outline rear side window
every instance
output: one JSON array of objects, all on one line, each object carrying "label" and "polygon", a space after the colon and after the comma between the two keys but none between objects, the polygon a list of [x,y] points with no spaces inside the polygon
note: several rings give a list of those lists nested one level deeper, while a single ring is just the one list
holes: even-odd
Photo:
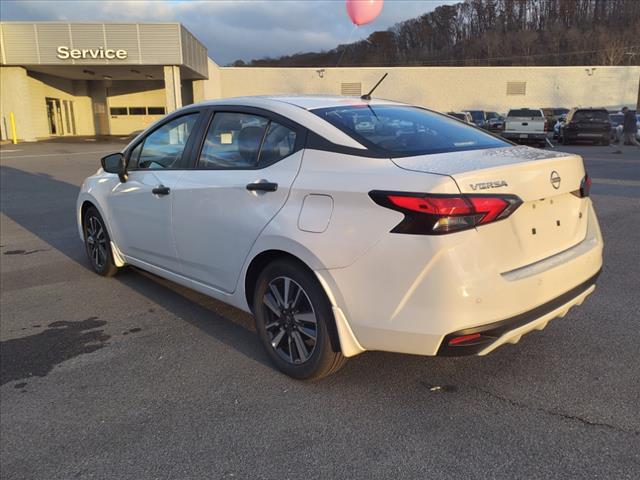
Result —
[{"label": "rear side window", "polygon": [[609,116],[607,111],[603,110],[579,110],[574,113],[573,118],[574,121],[609,121]]},{"label": "rear side window", "polygon": [[207,169],[236,169],[259,168],[275,162],[293,153],[296,142],[296,132],[267,118],[258,115],[230,112],[219,112],[215,114],[205,138],[198,164],[198,168]]},{"label": "rear side window", "polygon": [[367,147],[395,157],[459,151],[489,148],[504,147],[510,144],[483,131],[444,115],[417,107],[388,105],[350,105],[311,110],[317,115],[343,131],[360,143]]},{"label": "rear side window", "polygon": [[543,117],[542,112],[538,109],[513,109],[508,112],[508,117]]}]

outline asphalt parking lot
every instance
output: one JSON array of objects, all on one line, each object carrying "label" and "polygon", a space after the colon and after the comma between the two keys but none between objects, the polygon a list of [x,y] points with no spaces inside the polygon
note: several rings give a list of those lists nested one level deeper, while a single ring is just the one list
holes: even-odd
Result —
[{"label": "asphalt parking lot", "polygon": [[1,146],[1,190],[0,465],[2,479],[150,479],[235,478],[295,479],[484,478],[640,478],[640,294],[640,149],[617,147],[574,146],[558,148],[582,154],[594,183],[592,193],[605,238],[605,265],[596,291],[585,304],[516,344],[503,347],[486,357],[432,358],[368,352],[351,360],[337,375],[315,383],[296,382],[274,370],[260,347],[249,316],[203,296],[132,268],[109,280],[91,273],[75,225],[74,204],[81,180],[98,168],[98,157],[122,147],[114,142],[50,142]]}]

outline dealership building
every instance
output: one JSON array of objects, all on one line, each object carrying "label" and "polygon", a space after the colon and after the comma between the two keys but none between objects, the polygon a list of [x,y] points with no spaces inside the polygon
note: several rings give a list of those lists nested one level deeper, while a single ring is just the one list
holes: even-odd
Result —
[{"label": "dealership building", "polygon": [[626,105],[635,108],[640,87],[640,66],[504,67],[363,67],[290,68],[220,67],[208,56],[206,47],[179,23],[17,22],[0,22],[0,133],[3,140],[12,138],[14,129],[19,140],[30,141],[59,136],[126,135],[143,129],[166,113],[193,102],[232,96],[274,94],[332,94],[359,95],[365,92],[386,72],[389,76],[376,91],[376,96],[421,105],[441,111],[475,109],[504,112],[513,107],[570,107],[580,105],[604,106],[613,109]]},{"label": "dealership building", "polygon": [[32,140],[53,136],[80,135],[125,135],[143,128],[166,113],[194,101],[194,83],[208,79],[208,60],[206,47],[179,23],[134,24],[116,23],[2,22],[0,26],[1,56],[2,138],[11,137],[10,112],[13,112],[19,139]]}]

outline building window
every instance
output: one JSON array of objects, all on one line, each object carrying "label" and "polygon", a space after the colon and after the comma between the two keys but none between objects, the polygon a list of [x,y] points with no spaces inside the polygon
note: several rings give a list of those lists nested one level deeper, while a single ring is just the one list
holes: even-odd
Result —
[{"label": "building window", "polygon": [[506,87],[506,95],[526,95],[526,82],[514,81],[516,82],[507,82]]},{"label": "building window", "polygon": [[125,107],[111,107],[110,110],[110,114],[113,116],[127,115],[127,108]]},{"label": "building window", "polygon": [[148,107],[148,114],[151,115],[164,115],[165,113],[165,107]]},{"label": "building window", "polygon": [[146,115],[146,107],[129,107],[129,115]]}]

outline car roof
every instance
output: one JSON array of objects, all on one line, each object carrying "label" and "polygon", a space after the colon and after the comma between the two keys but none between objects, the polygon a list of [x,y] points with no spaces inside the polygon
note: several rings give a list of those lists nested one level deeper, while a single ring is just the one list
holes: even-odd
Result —
[{"label": "car roof", "polygon": [[381,99],[362,100],[360,97],[353,96],[305,95],[271,95],[269,96],[253,96],[235,97],[217,100],[213,100],[202,102],[205,104],[212,105],[243,105],[261,107],[270,109],[281,104],[286,104],[293,105],[306,110],[312,110],[322,108],[341,106],[378,105],[407,105],[402,103]]}]

